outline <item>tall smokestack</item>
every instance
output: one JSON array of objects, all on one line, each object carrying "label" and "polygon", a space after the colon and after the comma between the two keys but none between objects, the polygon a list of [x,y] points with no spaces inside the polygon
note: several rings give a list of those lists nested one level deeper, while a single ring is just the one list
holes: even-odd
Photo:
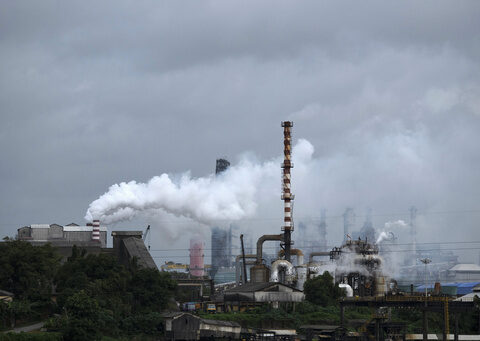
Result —
[{"label": "tall smokestack", "polygon": [[100,221],[98,220],[93,220],[93,222],[92,227],[93,225],[92,234],[92,240],[100,242]]},{"label": "tall smokestack", "polygon": [[293,231],[292,212],[292,203],[294,196],[291,192],[291,168],[293,168],[293,164],[291,162],[291,127],[293,127],[293,122],[289,121],[285,121],[281,123],[284,130],[284,161],[282,165],[283,171],[283,190],[282,199],[284,202],[284,228],[283,226],[284,236],[283,245],[285,252],[285,259],[290,262],[291,246],[291,232]]}]

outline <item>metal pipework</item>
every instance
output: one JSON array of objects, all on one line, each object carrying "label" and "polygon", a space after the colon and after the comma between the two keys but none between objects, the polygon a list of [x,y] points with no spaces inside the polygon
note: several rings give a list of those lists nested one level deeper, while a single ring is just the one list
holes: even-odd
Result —
[{"label": "metal pipework", "polygon": [[[242,259],[243,255],[237,255],[235,260],[236,278],[236,284],[238,285],[240,282],[240,262]],[[248,265],[253,265],[256,263],[256,256],[257,258],[256,254],[246,254],[245,257],[245,259],[255,259],[255,260],[251,261],[246,261],[245,264]],[[242,282],[244,285],[246,282],[246,278],[243,278],[245,276],[242,276]]]},{"label": "metal pipework", "polygon": [[311,254],[310,252],[309,259],[309,263],[312,263],[313,262],[313,258],[316,256],[330,256],[330,252],[312,252]]},{"label": "metal pipework", "polygon": [[284,130],[284,161],[282,165],[283,171],[283,188],[282,199],[284,202],[284,225],[283,229],[284,233],[283,243],[283,247],[285,251],[285,259],[290,262],[291,250],[291,232],[293,231],[292,214],[292,205],[291,201],[295,198],[291,191],[291,169],[293,165],[291,161],[291,127],[293,127],[293,122],[289,121],[285,121],[281,123]]},{"label": "metal pipework", "polygon": [[277,235],[264,235],[260,237],[257,241],[257,245],[256,262],[257,266],[262,264],[263,250],[263,243],[266,241],[283,241],[284,234],[279,234]]},{"label": "metal pipework", "polygon": [[270,281],[273,282],[279,282],[280,280],[280,272],[282,269],[285,273],[285,281],[288,283],[292,283],[295,279],[296,275],[296,271],[295,268],[289,261],[285,260],[277,260],[272,264],[271,268],[271,272]]},{"label": "metal pipework", "polygon": [[[303,265],[304,263],[304,255],[301,249],[294,249],[289,250],[291,251],[291,255],[295,255],[297,257],[297,261],[298,265]],[[278,256],[279,254],[279,258],[283,257],[285,253],[285,251],[284,250],[280,250]]]}]

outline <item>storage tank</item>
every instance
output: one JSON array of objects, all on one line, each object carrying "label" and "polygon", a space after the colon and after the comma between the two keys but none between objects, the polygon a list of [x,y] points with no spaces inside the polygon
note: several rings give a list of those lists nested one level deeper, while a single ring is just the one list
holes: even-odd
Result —
[{"label": "storage tank", "polygon": [[250,268],[250,281],[253,283],[262,283],[269,282],[270,275],[270,271],[265,265],[261,264],[260,265],[256,265]]},{"label": "storage tank", "polygon": [[204,244],[202,240],[198,239],[190,239],[190,265],[189,267],[191,276],[200,277],[204,276]]},{"label": "storage tank", "polygon": [[386,277],[380,275],[376,277],[376,296],[382,296],[386,295],[387,291],[387,288]]}]

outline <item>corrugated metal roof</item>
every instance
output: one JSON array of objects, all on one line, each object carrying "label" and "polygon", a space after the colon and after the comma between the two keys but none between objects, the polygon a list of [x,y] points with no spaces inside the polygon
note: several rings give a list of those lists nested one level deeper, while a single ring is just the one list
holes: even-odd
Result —
[{"label": "corrugated metal roof", "polygon": [[457,301],[473,301],[475,296],[476,296],[480,298],[480,294],[477,292],[471,292],[473,293],[469,293],[454,300]]},{"label": "corrugated metal roof", "polygon": [[[464,282],[444,283],[440,283],[441,287],[457,287],[457,295],[464,295],[472,292],[476,286],[480,284],[479,280],[475,282]],[[418,292],[419,291],[424,291],[425,289],[425,285],[420,285],[422,286],[418,286],[414,289]],[[434,286],[433,284],[429,284],[428,286],[427,284],[427,289],[432,290]]]},{"label": "corrugated metal roof", "polygon": [[30,227],[33,228],[38,228],[49,229],[50,227],[50,225],[48,224],[31,224]]},{"label": "corrugated metal roof", "polygon": [[217,320],[205,319],[201,319],[202,322],[207,324],[214,325],[227,326],[236,327],[240,327],[240,324],[236,323],[238,322],[227,321]]},{"label": "corrugated metal roof", "polygon": [[[63,229],[64,232],[88,232],[93,230],[93,227],[91,226],[64,226]],[[100,231],[105,232],[107,231],[107,227],[103,226],[100,226]]]},{"label": "corrugated metal roof", "polygon": [[281,286],[287,287],[291,289],[293,289],[293,291],[302,291],[293,287],[286,285],[282,283],[274,282],[265,282],[263,283],[248,283],[241,286],[238,286],[234,288],[226,290],[225,292],[227,293],[236,292],[250,292],[263,291],[270,288],[278,285]]},{"label": "corrugated metal roof", "polygon": [[469,272],[480,272],[480,266],[476,264],[458,264],[456,265],[450,269],[450,271]]},{"label": "corrugated metal roof", "polygon": [[[63,231],[68,232],[76,232],[74,231],[83,232],[88,232],[93,230],[93,226],[86,226],[70,225],[66,225],[68,226],[63,226]],[[32,224],[29,226],[33,229],[48,229],[52,226],[48,224]],[[100,231],[106,232],[108,227],[104,226],[100,226]],[[60,226],[62,225],[57,225]]]}]

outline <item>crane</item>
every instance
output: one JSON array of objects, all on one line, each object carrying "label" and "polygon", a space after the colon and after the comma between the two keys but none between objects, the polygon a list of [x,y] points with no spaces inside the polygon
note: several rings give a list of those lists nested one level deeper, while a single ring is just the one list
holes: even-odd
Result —
[{"label": "crane", "polygon": [[[149,233],[150,231],[150,225],[148,225],[144,233],[143,234],[143,238],[142,238],[144,242],[145,242],[145,241],[147,237],[147,236],[150,237]],[[150,250],[150,239],[149,237],[148,240],[148,250]]]}]

